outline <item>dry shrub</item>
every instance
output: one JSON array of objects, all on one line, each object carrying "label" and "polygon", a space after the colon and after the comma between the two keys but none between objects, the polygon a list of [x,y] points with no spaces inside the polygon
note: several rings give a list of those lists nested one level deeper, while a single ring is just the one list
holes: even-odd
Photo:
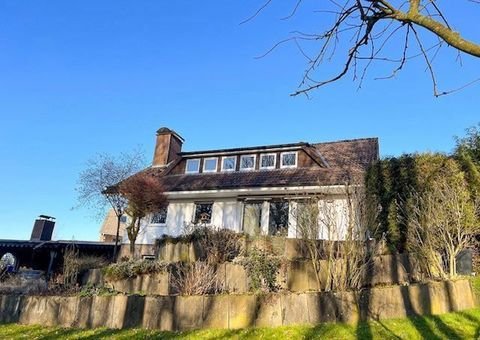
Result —
[{"label": "dry shrub", "polygon": [[63,283],[64,287],[68,288],[72,287],[76,285],[78,281],[79,267],[78,259],[79,253],[78,249],[75,244],[71,244],[65,248],[64,254],[63,273],[62,271]]},{"label": "dry shrub", "polygon": [[231,230],[224,228],[206,228],[199,230],[200,234],[199,241],[200,247],[205,251],[206,261],[211,264],[217,264],[229,261],[231,261],[241,253],[241,243],[240,241],[241,235]]},{"label": "dry shrub", "polygon": [[198,261],[190,264],[180,264],[174,268],[172,268],[170,277],[172,288],[180,294],[183,295],[200,295],[222,293],[224,290],[224,285],[219,279],[215,266],[206,262]]},{"label": "dry shrub", "polygon": [[[327,291],[342,291],[360,288],[368,283],[371,274],[373,259],[377,248],[371,247],[366,237],[369,233],[374,234],[377,227],[375,205],[368,201],[363,188],[355,185],[345,185],[345,199],[339,200],[321,196],[306,197],[298,206],[295,212],[297,223],[296,227],[298,235],[301,239],[301,244],[311,261],[316,277],[318,291],[323,287]],[[326,271],[325,282],[322,281],[321,269]],[[325,264],[325,269],[320,265],[323,260]],[[319,238],[324,238],[320,243]]]}]

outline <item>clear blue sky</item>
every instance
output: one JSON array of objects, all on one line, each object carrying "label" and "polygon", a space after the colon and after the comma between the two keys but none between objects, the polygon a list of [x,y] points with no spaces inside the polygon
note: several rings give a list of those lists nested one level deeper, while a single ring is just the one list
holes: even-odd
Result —
[{"label": "clear blue sky", "polygon": [[[152,156],[156,129],[165,126],[175,129],[186,139],[184,150],[194,150],[303,141],[313,142],[362,137],[379,137],[382,156],[417,151],[452,151],[454,135],[461,135],[464,129],[480,121],[478,104],[480,85],[472,86],[454,95],[435,99],[423,64],[413,61],[395,80],[375,81],[372,77],[387,73],[376,68],[361,90],[348,78],[314,93],[311,99],[289,96],[301,79],[304,62],[291,44],[262,59],[254,59],[296,28],[316,28],[318,18],[301,12],[299,18],[288,21],[278,20],[287,14],[294,2],[278,1],[253,21],[243,25],[238,24],[254,12],[262,1],[65,1],[44,0],[28,1],[4,0],[0,5],[0,212],[1,219],[0,238],[28,239],[35,216],[47,213],[57,217],[56,239],[98,239],[99,221],[95,221],[88,210],[70,210],[75,204],[75,187],[78,176],[86,161],[98,152],[117,154],[142,145],[149,160]],[[451,53],[445,58],[439,57],[435,62],[443,83],[455,85],[480,75],[480,62],[465,57],[463,67],[457,67]],[[456,28],[469,33],[469,38],[479,41],[478,14],[473,7],[454,6],[453,2],[447,10]]]}]

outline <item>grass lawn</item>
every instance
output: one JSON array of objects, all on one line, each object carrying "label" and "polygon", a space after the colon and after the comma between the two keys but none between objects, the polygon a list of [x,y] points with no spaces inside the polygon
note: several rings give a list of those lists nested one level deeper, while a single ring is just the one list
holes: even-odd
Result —
[{"label": "grass lawn", "polygon": [[477,339],[480,335],[480,308],[466,311],[435,316],[415,317],[404,319],[394,319],[377,322],[361,323],[357,325],[331,324],[324,324],[313,327],[309,326],[300,326],[235,330],[203,330],[177,333],[156,331],[140,329],[122,330],[101,329],[85,330],[11,324],[0,325],[0,339],[7,339],[147,339],[227,339],[328,339]]}]

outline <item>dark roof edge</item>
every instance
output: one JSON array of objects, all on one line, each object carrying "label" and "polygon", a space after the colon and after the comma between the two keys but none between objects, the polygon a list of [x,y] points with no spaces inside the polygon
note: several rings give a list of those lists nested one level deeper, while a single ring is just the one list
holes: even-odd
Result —
[{"label": "dark roof edge", "polygon": [[379,138],[377,137],[367,137],[363,138],[345,139],[344,140],[332,141],[322,142],[310,143],[313,145],[320,145],[326,144],[343,143],[351,142],[366,141],[374,141],[378,143]]},{"label": "dark roof edge", "polygon": [[256,150],[276,149],[285,148],[289,148],[307,146],[310,144],[306,142],[298,142],[296,143],[282,144],[268,145],[248,147],[232,148],[222,149],[208,150],[200,151],[196,151],[182,152],[178,154],[181,156],[188,156],[200,154],[228,153],[241,152],[245,151],[246,152]]}]

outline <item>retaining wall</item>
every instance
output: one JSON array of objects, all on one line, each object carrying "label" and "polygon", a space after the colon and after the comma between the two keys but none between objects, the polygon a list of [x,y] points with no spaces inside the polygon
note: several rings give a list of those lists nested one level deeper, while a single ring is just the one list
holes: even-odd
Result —
[{"label": "retaining wall", "polygon": [[[167,295],[176,293],[169,283],[169,273],[164,273],[140,275],[130,279],[104,282],[100,270],[91,270],[82,277],[82,284],[106,285],[120,292],[131,293],[141,293],[149,295]],[[364,280],[364,286],[371,287],[382,285],[402,284],[412,282],[413,270],[408,257],[404,255],[383,255],[375,258],[372,272]],[[313,266],[310,261],[290,261],[280,272],[277,280],[282,290],[293,292],[319,291]],[[225,263],[218,266],[218,273],[221,281],[224,285],[227,292],[238,293],[248,293],[248,276],[243,266],[231,263]],[[325,290],[327,267],[326,261],[320,261],[321,290]]]},{"label": "retaining wall", "polygon": [[118,328],[142,327],[166,330],[185,330],[201,328],[236,328],[301,324],[317,324],[321,322],[343,322],[354,323],[360,320],[394,318],[412,315],[435,314],[474,308],[474,300],[469,280],[460,280],[378,288],[354,292],[332,293],[272,294],[260,296],[250,295],[186,296],[168,296],[152,297],[119,295],[113,296],[71,297],[0,295],[0,322],[14,322],[52,326],[91,328],[99,327]]}]

